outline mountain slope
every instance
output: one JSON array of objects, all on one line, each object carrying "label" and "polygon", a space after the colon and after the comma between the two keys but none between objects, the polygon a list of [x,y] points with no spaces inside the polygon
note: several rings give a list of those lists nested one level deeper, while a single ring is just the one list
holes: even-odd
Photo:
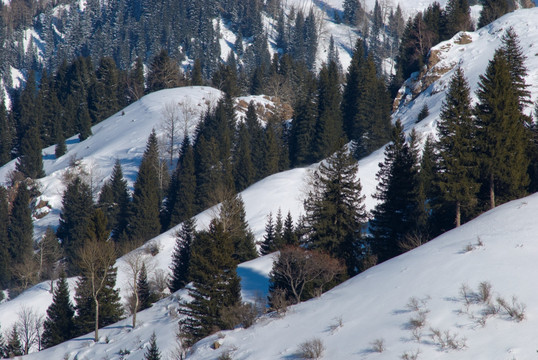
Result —
[{"label": "mountain slope", "polygon": [[[216,351],[209,348],[217,336],[202,341],[195,349],[192,359],[214,359],[227,350],[234,350],[233,359],[291,359],[302,341],[318,337],[327,345],[325,359],[399,358],[404,352],[420,349],[422,359],[513,359],[529,359],[536,355],[532,337],[538,331],[536,295],[531,276],[536,273],[535,259],[538,251],[532,237],[537,230],[534,219],[538,198],[534,195],[502,206],[455,230],[415,250],[374,268],[352,279],[317,299],[291,308],[288,315],[281,319],[263,318],[253,329],[225,332],[222,349]],[[202,103],[218,95],[218,91],[210,88],[183,88],[154,93],[132,105],[94,128],[94,135],[83,143],[70,139],[69,155],[55,161],[52,148],[44,149],[47,177],[42,180],[43,196],[54,207],[49,215],[36,222],[38,230],[57,221],[61,198],[60,177],[73,153],[88,162],[95,161],[106,177],[116,157],[121,159],[126,175],[132,183],[149,131],[158,125],[162,108],[168,101],[191,97]],[[483,29],[468,35],[472,42],[457,44],[456,38],[436,46],[439,62],[425,73],[408,83],[409,87],[426,83],[428,74],[439,76],[430,86],[423,86],[395,112],[394,119],[401,118],[408,130],[414,127],[424,135],[432,133],[453,67],[458,64],[462,66],[474,92],[479,74],[483,73],[505,29],[511,25],[518,34],[527,60],[533,101],[538,95],[538,58],[536,54],[538,9],[528,9],[509,14]],[[169,315],[177,305],[177,300],[169,297],[140,315],[141,326],[133,330],[129,328],[129,318],[102,331],[102,341],[95,345],[86,336],[29,357],[33,359],[60,358],[67,353],[72,360],[79,353],[78,359],[121,358],[118,352],[125,347],[133,351],[126,359],[142,359],[144,345],[153,331],[157,332],[159,345],[164,353],[173,348],[177,320]],[[302,209],[303,178],[310,168],[300,168],[273,175],[250,187],[243,192],[248,221],[259,240],[262,235],[268,211],[292,211],[295,220]],[[490,281],[494,292],[510,302],[513,294],[527,305],[526,320],[520,323],[510,320],[505,312],[488,320],[484,328],[478,323],[483,305],[469,305],[469,314],[458,314],[465,307],[459,292],[463,283],[475,290],[482,281]],[[0,305],[0,322],[4,331],[16,320],[17,308],[26,305],[44,312],[47,306],[46,283],[31,289],[17,299]],[[266,293],[271,256],[244,264],[243,285],[249,287],[244,299],[253,299],[257,291]],[[375,173],[383,155],[381,149],[359,162],[359,171],[368,210],[376,204],[370,195],[375,191]],[[425,300],[428,311],[420,345],[413,340],[408,322],[415,313],[406,307],[411,297]],[[429,326],[467,338],[465,350],[457,351],[442,351],[430,337]],[[174,242],[173,229],[146,243],[159,245],[161,251],[154,259],[156,269],[167,270]],[[118,283],[124,296],[128,291],[124,260],[119,259]],[[373,353],[371,342],[383,338],[387,349],[381,354]],[[432,115],[415,125],[416,116],[425,103]],[[205,226],[214,212],[210,209],[198,216],[198,226]],[[12,163],[0,169],[2,178],[13,167]]]}]

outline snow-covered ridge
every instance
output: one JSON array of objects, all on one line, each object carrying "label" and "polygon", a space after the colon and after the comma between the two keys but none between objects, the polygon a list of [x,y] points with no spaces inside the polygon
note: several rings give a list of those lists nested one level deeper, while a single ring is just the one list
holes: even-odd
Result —
[{"label": "snow-covered ridge", "polygon": [[[221,350],[210,348],[219,335],[208,338],[197,345],[191,359],[215,359],[228,350],[233,359],[294,359],[300,343],[317,337],[325,344],[325,359],[399,359],[404,354],[419,351],[418,359],[500,359],[532,359],[536,357],[535,335],[538,331],[538,294],[534,279],[537,270],[538,244],[534,239],[538,228],[535,218],[538,208],[538,194],[501,206],[419,248],[369,270],[346,282],[319,298],[291,308],[284,318],[263,317],[252,329],[223,332],[220,336]],[[123,159],[124,172],[132,183],[149,133],[159,122],[162,107],[169,101],[179,101],[187,96],[202,102],[219,92],[209,88],[181,88],[152,94],[94,127],[94,135],[81,144],[74,137],[67,142],[70,154],[77,153],[77,158],[94,159],[107,177],[116,157]],[[173,316],[181,291],[139,314],[140,325],[134,329],[129,328],[130,318],[101,331],[102,339],[95,345],[89,336],[84,336],[40,353],[30,354],[28,359],[75,359],[121,359],[120,350],[127,349],[131,352],[125,359],[142,360],[145,347],[153,330],[157,334],[159,346],[165,358],[174,348],[178,319]],[[439,66],[458,63],[464,70],[473,92],[506,28],[512,26],[520,38],[522,49],[527,57],[528,77],[533,100],[538,96],[537,8],[517,11],[474,33],[467,33],[473,42],[458,45],[453,38],[439,57]],[[302,209],[303,178],[310,168],[299,168],[273,175],[251,186],[242,193],[249,223],[258,238],[262,236],[267,214],[281,209],[285,213],[290,209],[295,220]],[[408,130],[414,127],[423,135],[432,134],[452,69],[394,114],[394,119],[401,118]],[[464,284],[475,292],[482,281],[492,284],[493,298],[502,297],[510,303],[515,295],[518,303],[526,305],[523,322],[512,320],[504,310],[482,321],[484,306],[477,303],[466,305],[460,290]],[[0,304],[0,323],[4,332],[12,324],[20,307],[31,306],[43,312],[51,301],[47,284],[39,284],[11,302]],[[267,256],[242,265],[239,272],[243,279],[243,297],[251,300],[258,290],[265,295],[272,258]],[[57,188],[69,157],[54,159],[52,147],[44,150],[47,176],[42,182],[44,195],[59,210],[62,191]],[[368,210],[376,204],[370,195],[375,191],[377,166],[383,157],[382,149],[359,162],[359,172]],[[154,269],[167,270],[174,242],[173,229],[150,241],[147,245],[158,244],[160,251],[153,259]],[[407,305],[414,296],[422,310],[428,310],[419,343],[410,328],[410,319],[418,314]],[[460,350],[441,349],[430,328],[452,335],[462,345]],[[117,285],[124,295],[127,290],[124,259],[120,259]],[[417,114],[426,103],[431,115],[416,125]],[[197,216],[199,227],[207,224],[213,212],[209,210]],[[385,351],[375,352],[373,342],[383,340]],[[57,223],[57,209],[44,218]],[[13,167],[12,163],[0,169],[2,178]],[[36,225],[41,228],[47,224],[39,220]],[[439,50],[448,43],[438,44]]]}]

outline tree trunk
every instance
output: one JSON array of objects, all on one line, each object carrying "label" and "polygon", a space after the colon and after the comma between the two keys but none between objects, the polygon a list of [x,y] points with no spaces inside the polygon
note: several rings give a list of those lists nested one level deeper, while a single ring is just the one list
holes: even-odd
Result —
[{"label": "tree trunk", "polygon": [[136,321],[137,313],[139,305],[139,299],[137,285],[137,278],[138,277],[134,276],[134,285],[133,287],[134,291],[133,291],[135,298],[135,302],[133,311],[132,328],[134,329],[136,325]]},{"label": "tree trunk", "polygon": [[490,175],[489,183],[490,182],[489,186],[490,200],[490,209],[496,208],[495,207],[495,201],[494,182],[494,177],[492,172]]},{"label": "tree trunk", "polygon": [[455,223],[456,227],[459,227],[461,224],[461,205],[459,201],[457,201],[456,204],[456,216]]},{"label": "tree trunk", "polygon": [[97,298],[97,297],[94,298],[95,306],[95,336],[94,341],[97,342],[98,342],[98,338],[99,320],[98,322],[99,314],[99,302]]}]

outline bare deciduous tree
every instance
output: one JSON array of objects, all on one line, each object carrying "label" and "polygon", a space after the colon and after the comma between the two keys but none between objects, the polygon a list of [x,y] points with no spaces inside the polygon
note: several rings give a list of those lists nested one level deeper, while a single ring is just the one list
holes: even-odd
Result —
[{"label": "bare deciduous tree", "polygon": [[286,289],[294,299],[295,303],[299,303],[306,285],[316,282],[319,295],[324,285],[330,282],[339,274],[343,273],[344,267],[338,260],[333,258],[328,254],[315,251],[306,250],[302,248],[290,246],[281,250],[277,261],[273,264],[272,277],[282,279],[285,283]]},{"label": "bare deciduous tree", "polygon": [[116,256],[114,243],[109,241],[102,241],[88,240],[79,252],[79,266],[82,272],[86,277],[90,286],[90,292],[95,304],[95,342],[98,342],[99,316],[99,295],[106,285],[107,276],[108,276],[116,260]]},{"label": "bare deciduous tree", "polygon": [[43,315],[39,315],[33,308],[22,306],[17,314],[18,318],[17,323],[17,330],[19,334],[19,337],[22,343],[23,351],[25,355],[28,354],[31,348],[36,343],[39,351],[41,348],[41,331],[44,319]]},{"label": "bare deciduous tree", "polygon": [[21,288],[24,289],[28,288],[31,285],[36,283],[38,278],[39,266],[37,260],[32,256],[28,256],[25,260],[13,266],[13,274],[20,284]]},{"label": "bare deciduous tree", "polygon": [[148,268],[146,259],[147,255],[142,251],[137,250],[130,253],[125,256],[125,261],[128,267],[128,272],[130,284],[129,284],[132,294],[132,298],[130,302],[130,306],[133,318],[132,319],[132,327],[135,328],[136,322],[137,313],[139,306],[139,299],[138,278],[144,264]]},{"label": "bare deciduous tree", "polygon": [[179,118],[180,110],[179,105],[174,102],[167,102],[162,110],[162,114],[161,129],[163,130],[166,144],[165,145],[166,152],[169,156],[170,167],[173,165],[173,158],[176,153],[177,143],[179,139],[180,121],[180,116]]}]

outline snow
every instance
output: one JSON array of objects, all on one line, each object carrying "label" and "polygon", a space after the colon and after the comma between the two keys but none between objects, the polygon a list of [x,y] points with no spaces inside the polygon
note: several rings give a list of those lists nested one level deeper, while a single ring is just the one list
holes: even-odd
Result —
[{"label": "snow", "polygon": [[[285,316],[264,315],[252,328],[221,332],[197,343],[189,359],[215,359],[230,350],[234,359],[294,359],[300,343],[315,338],[320,338],[326,347],[324,359],[398,359],[406,352],[420,351],[419,359],[532,359],[536,357],[535,335],[538,331],[538,291],[534,285],[538,247],[535,237],[538,227],[534,218],[538,210],[538,193],[500,206],[412,251],[370,269],[317,298],[290,308]],[[205,87],[187,87],[160,91],[146,96],[93,128],[93,135],[82,143],[75,137],[68,139],[68,154],[58,159],[54,158],[54,146],[43,150],[46,178],[40,180],[44,200],[48,200],[53,211],[35,222],[37,236],[49,225],[57,226],[62,194],[61,176],[74,156],[86,164],[95,164],[100,175],[96,182],[101,183],[109,175],[116,158],[120,159],[125,175],[131,187],[149,134],[153,127],[161,135],[162,108],[169,102],[191,101],[199,112],[218,99],[220,91]],[[38,360],[53,359],[121,359],[120,351],[127,348],[131,352],[125,359],[141,360],[152,333],[156,332],[159,347],[166,358],[173,351],[176,341],[178,303],[186,294],[181,290],[139,313],[137,326],[133,329],[129,318],[100,330],[100,340],[95,344],[89,334],[25,358]],[[538,97],[538,58],[535,47],[538,42],[538,9],[527,9],[508,14],[492,24],[469,35],[472,41],[464,46],[451,40],[438,45],[440,62],[431,71],[460,65],[467,76],[473,93],[477,87],[478,76],[483,73],[506,28],[512,26],[520,38],[522,49],[527,57],[528,77],[533,100]],[[296,221],[302,210],[306,176],[317,164],[272,175],[242,191],[249,224],[258,240],[262,238],[268,213],[280,210],[285,215],[289,210]],[[408,131],[414,128],[424,136],[432,133],[452,70],[448,70],[429,88],[395,112],[392,119],[400,118]],[[526,305],[525,318],[522,322],[512,320],[504,310],[480,323],[486,306],[476,303],[466,305],[460,291],[463,285],[476,292],[481,282],[489,282],[493,289],[493,302],[499,296],[510,302],[513,296]],[[0,304],[0,323],[4,332],[17,320],[17,314],[24,306],[43,314],[50,303],[49,283],[45,282],[29,289],[14,299]],[[274,255],[268,255],[240,265],[238,272],[242,279],[242,296],[245,301],[254,301],[267,295],[268,277]],[[151,263],[150,272],[168,271],[176,227],[158,236],[137,250]],[[384,154],[382,148],[359,162],[359,174],[368,210],[374,208],[375,174]],[[417,315],[408,305],[414,296],[427,315],[420,342],[413,338],[409,320]],[[448,331],[466,345],[460,350],[441,349],[430,328]],[[124,299],[129,290],[126,258],[119,259],[117,285]],[[217,209],[209,209],[197,216],[197,227],[206,227]],[[426,103],[431,115],[416,125],[417,114]],[[15,166],[13,161],[0,169],[0,179],[4,179]],[[375,352],[372,343],[382,339],[385,346],[384,352]],[[157,246],[159,253],[152,257],[146,249]],[[216,351],[210,346],[217,340],[223,345]],[[196,121],[189,122],[189,131],[193,131]],[[69,279],[73,295],[74,279]],[[247,97],[246,102],[261,97]]]}]

